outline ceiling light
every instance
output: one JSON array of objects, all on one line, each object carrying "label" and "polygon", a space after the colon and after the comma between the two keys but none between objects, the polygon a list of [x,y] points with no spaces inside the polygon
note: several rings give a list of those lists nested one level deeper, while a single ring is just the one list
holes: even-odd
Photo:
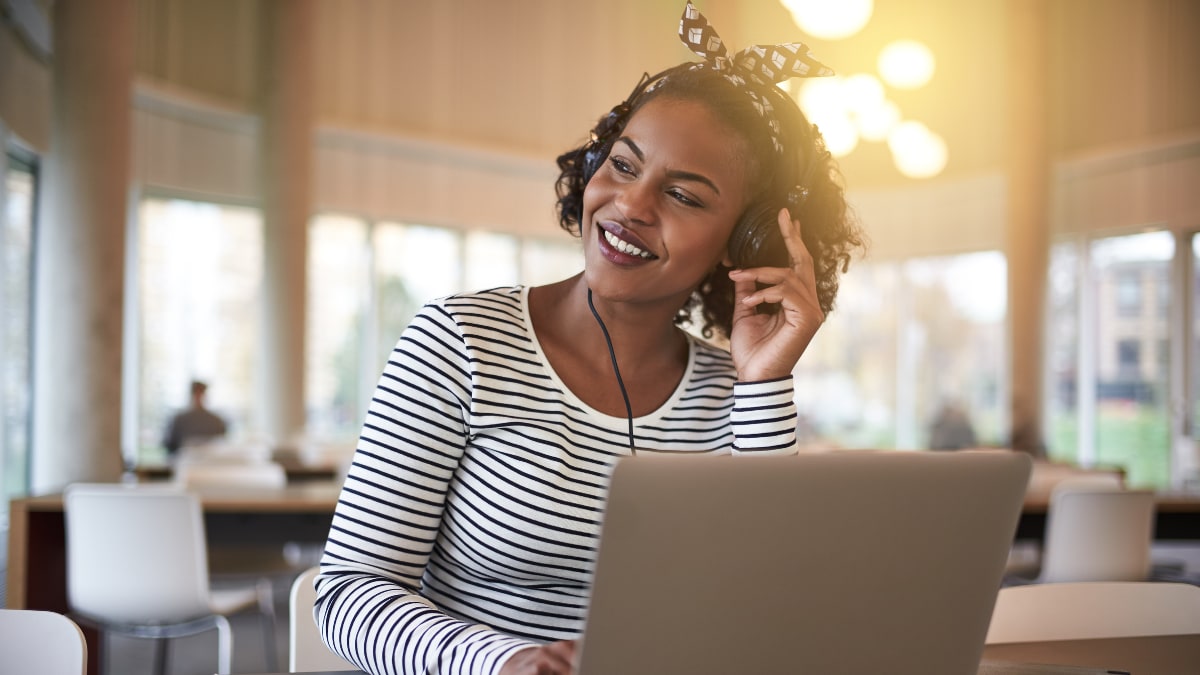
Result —
[{"label": "ceiling light", "polygon": [[888,44],[881,52],[878,59],[878,69],[884,80],[891,86],[902,89],[914,89],[923,86],[929,82],[935,70],[935,60],[932,51],[922,43],[914,40],[900,40]]},{"label": "ceiling light", "polygon": [[833,40],[847,38],[860,31],[870,19],[873,9],[873,0],[781,0],[781,4],[790,11],[797,26],[810,35],[819,38]]}]

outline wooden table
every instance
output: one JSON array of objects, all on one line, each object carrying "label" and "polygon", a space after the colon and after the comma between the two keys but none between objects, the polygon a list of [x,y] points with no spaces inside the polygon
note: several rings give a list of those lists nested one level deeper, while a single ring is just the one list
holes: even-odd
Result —
[{"label": "wooden table", "polygon": [[[1200,493],[1163,492],[1156,495],[1155,528],[1155,541],[1191,541],[1200,542]],[[1046,495],[1026,497],[1015,537],[1015,541],[1032,541],[1041,542],[1044,538],[1050,498]]]},{"label": "wooden table", "polygon": [[[991,675],[995,673],[1027,675],[1094,675],[1113,672],[1128,672],[1134,675],[1194,675],[1200,667],[1200,634],[1135,637],[1020,643],[986,646],[979,670],[980,675]],[[324,671],[309,675],[362,675],[362,670]],[[286,675],[286,673],[262,673],[258,675]]]},{"label": "wooden table", "polygon": [[[331,481],[298,483],[279,490],[245,490],[199,491],[208,539],[211,547],[254,544],[271,545],[289,542],[323,543],[327,536],[340,485]],[[7,578],[7,607],[66,611],[66,545],[62,495],[54,494],[13,499],[10,508],[9,555]],[[1163,493],[1156,501],[1156,540],[1187,540],[1200,542],[1200,495]],[[1032,498],[1026,502],[1015,536],[1016,541],[1041,541],[1044,535],[1048,505],[1045,499]]]},{"label": "wooden table", "polygon": [[[282,545],[288,542],[323,543],[328,533],[341,484],[328,481],[302,483],[277,490],[197,490],[204,513],[206,533],[210,547],[246,545]],[[65,613],[68,607],[66,593],[66,541],[62,494],[13,499],[10,504],[10,519],[7,580],[7,608],[41,609]]]},{"label": "wooden table", "polygon": [[1069,665],[1130,672],[1136,675],[1194,675],[1200,671],[1200,634],[1066,640],[988,645],[984,651],[984,661],[993,661]]}]

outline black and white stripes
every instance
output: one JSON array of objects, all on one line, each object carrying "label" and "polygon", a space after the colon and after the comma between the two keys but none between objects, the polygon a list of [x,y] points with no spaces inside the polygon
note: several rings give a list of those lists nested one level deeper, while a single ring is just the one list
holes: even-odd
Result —
[{"label": "black and white stripes", "polygon": [[[426,306],[401,337],[379,382],[339,501],[317,584],[317,614],[326,642],[342,655],[372,673],[494,673],[512,652],[531,643],[579,637],[586,608],[596,544],[611,468],[618,457],[629,454],[626,420],[594,411],[567,390],[546,363],[527,316],[527,288],[504,288],[446,298]],[[728,353],[693,340],[687,370],[678,390],[658,411],[635,420],[638,452],[792,452],[796,422],[791,379],[734,385],[734,370]]]}]

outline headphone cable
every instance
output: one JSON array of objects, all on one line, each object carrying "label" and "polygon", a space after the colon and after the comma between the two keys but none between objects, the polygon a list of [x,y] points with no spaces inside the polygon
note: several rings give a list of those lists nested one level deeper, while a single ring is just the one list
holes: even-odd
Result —
[{"label": "headphone cable", "polygon": [[628,438],[631,457],[636,455],[633,417],[631,403],[620,373],[612,341],[606,326],[595,307],[592,298],[592,292],[589,286],[587,290],[587,300],[590,311],[597,322],[603,334],[608,349],[613,370],[625,405],[628,424]]}]

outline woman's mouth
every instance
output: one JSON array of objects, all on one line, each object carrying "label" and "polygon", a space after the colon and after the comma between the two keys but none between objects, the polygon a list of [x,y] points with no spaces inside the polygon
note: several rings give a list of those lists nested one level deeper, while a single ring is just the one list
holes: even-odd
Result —
[{"label": "woman's mouth", "polygon": [[602,229],[602,234],[604,239],[610,246],[623,254],[647,260],[651,260],[657,258],[655,255],[619,237],[606,229]]}]

